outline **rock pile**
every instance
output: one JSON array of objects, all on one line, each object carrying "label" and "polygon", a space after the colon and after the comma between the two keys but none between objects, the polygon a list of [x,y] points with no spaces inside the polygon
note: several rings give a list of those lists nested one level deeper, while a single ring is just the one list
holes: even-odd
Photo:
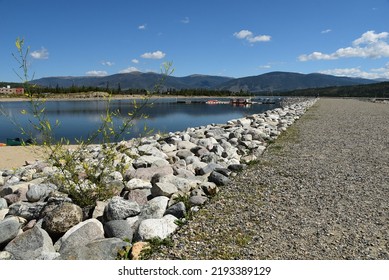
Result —
[{"label": "rock pile", "polygon": [[[126,166],[123,172],[114,171],[104,179],[107,186],[114,186],[119,190],[117,195],[106,201],[98,201],[93,209],[83,209],[73,203],[72,199],[59,191],[59,187],[50,179],[58,169],[45,162],[35,162],[15,170],[0,170],[0,259],[115,259],[119,250],[130,243],[141,242],[155,238],[165,239],[177,229],[177,219],[184,219],[191,212],[195,212],[224,186],[236,173],[245,168],[246,164],[255,161],[265,150],[268,140],[274,139],[304,113],[316,100],[309,100],[281,108],[230,121],[225,124],[215,124],[194,128],[189,128],[185,131],[120,142],[115,147],[116,164]],[[85,162],[100,161],[102,146],[89,147],[83,154]]]}]

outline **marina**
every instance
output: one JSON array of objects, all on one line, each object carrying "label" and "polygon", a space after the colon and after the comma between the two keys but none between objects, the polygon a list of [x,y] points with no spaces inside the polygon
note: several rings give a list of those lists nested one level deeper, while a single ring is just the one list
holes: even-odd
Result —
[{"label": "marina", "polygon": [[244,106],[248,106],[254,104],[274,104],[278,101],[280,101],[280,99],[268,98],[255,99],[247,98],[234,98],[227,100],[211,99],[207,100],[203,99],[203,100],[190,99],[176,100],[176,103],[181,104],[199,104],[218,105],[223,105]]}]

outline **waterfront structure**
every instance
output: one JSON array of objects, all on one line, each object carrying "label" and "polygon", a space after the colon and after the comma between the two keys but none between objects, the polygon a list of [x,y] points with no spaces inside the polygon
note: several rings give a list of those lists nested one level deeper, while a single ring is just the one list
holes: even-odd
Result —
[{"label": "waterfront structure", "polygon": [[0,94],[12,94],[23,95],[24,93],[24,88],[12,88],[9,86],[5,87],[0,88]]}]

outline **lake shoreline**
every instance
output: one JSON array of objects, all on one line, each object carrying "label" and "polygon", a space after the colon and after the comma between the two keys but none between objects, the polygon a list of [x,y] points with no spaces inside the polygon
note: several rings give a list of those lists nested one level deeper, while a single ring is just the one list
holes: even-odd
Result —
[{"label": "lake shoreline", "polygon": [[[114,95],[109,99],[114,100],[125,100],[142,99],[146,98],[157,99],[189,99],[194,98],[192,99],[205,98],[211,99],[224,98],[237,98],[236,96],[190,96],[168,95],[152,95],[148,96],[144,95]],[[40,98],[40,100],[53,101],[92,101],[107,100],[109,97],[87,97],[83,96],[79,97],[73,96],[65,97],[56,97]],[[21,98],[13,97],[0,97],[0,103],[13,102],[19,102],[17,101],[23,102],[30,101],[30,98],[20,97]],[[252,96],[239,96],[238,98],[253,98]]]}]

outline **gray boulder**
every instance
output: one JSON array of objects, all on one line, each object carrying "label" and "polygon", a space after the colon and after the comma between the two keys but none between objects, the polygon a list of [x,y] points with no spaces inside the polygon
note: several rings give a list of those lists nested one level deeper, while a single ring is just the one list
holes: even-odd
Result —
[{"label": "gray boulder", "polygon": [[13,189],[11,187],[3,186],[4,187],[0,187],[0,197],[5,197],[3,196],[9,195],[13,193]]},{"label": "gray boulder", "polygon": [[49,194],[49,190],[48,186],[43,184],[42,185],[38,185],[30,184],[28,190],[26,194],[27,200],[30,202],[37,202],[43,199]]},{"label": "gray boulder", "polygon": [[21,177],[20,175],[22,181],[26,181],[27,182],[32,180],[33,179],[33,175],[36,174],[37,170],[33,168],[29,169],[26,169],[21,175]]},{"label": "gray boulder", "polygon": [[165,176],[159,176],[153,177],[153,185],[157,182],[164,183],[169,183],[173,185],[180,191],[185,193],[189,191],[197,186],[197,178],[191,179],[187,178],[183,178],[172,175],[167,175]]},{"label": "gray boulder", "polygon": [[31,260],[44,258],[44,256],[51,253],[56,253],[51,239],[47,232],[36,226],[31,229],[26,231],[19,235],[11,241],[8,244],[3,250],[12,254],[13,258],[17,260]]},{"label": "gray boulder", "polygon": [[168,166],[159,167],[155,166],[146,168],[141,168],[134,170],[130,170],[126,173],[125,177],[129,179],[134,178],[136,178],[141,179],[146,181],[150,181],[153,176],[157,174],[161,174],[165,175],[169,174],[173,174],[173,169],[172,167],[167,165]]},{"label": "gray boulder", "polygon": [[222,168],[222,166],[218,164],[214,163],[210,162],[212,163],[210,163],[203,167],[197,169],[196,172],[197,175],[204,175],[210,173],[216,169],[217,168]]},{"label": "gray boulder", "polygon": [[0,221],[2,221],[8,213],[9,211],[9,209],[3,209],[1,210],[0,211]]},{"label": "gray boulder", "polygon": [[166,210],[168,203],[169,199],[165,196],[157,196],[150,200],[144,205],[142,206],[141,210],[140,219],[151,219],[162,218]]},{"label": "gray boulder", "polygon": [[20,182],[20,178],[17,176],[11,176],[7,181],[6,183],[9,185],[13,185],[18,183]]},{"label": "gray boulder", "polygon": [[0,197],[0,210],[5,209],[8,207],[7,202],[5,199]]},{"label": "gray boulder", "polygon": [[216,153],[211,152],[210,153],[201,157],[201,161],[207,163],[216,163],[220,157],[215,154]]},{"label": "gray boulder", "polygon": [[208,178],[209,181],[214,183],[219,186],[223,186],[229,183],[229,178],[223,175],[222,174],[215,171],[213,171]]},{"label": "gray boulder", "polygon": [[182,150],[192,150],[190,149],[197,147],[195,146],[198,146],[193,143],[189,141],[181,141],[177,143],[177,149]]},{"label": "gray boulder", "polygon": [[125,191],[130,191],[136,189],[151,189],[152,187],[152,186],[149,180],[144,180],[136,178],[134,178],[130,180],[126,183]]},{"label": "gray boulder", "polygon": [[153,166],[151,165],[156,161],[160,161],[158,162],[164,161],[168,166],[168,162],[165,159],[160,157],[152,156],[145,155],[140,157],[133,162],[133,167],[137,169],[140,168],[145,168]]},{"label": "gray boulder", "polygon": [[200,206],[204,204],[204,203],[208,201],[208,198],[204,196],[197,195],[195,196],[191,196],[189,199],[189,204],[192,206]]},{"label": "gray boulder", "polygon": [[61,255],[67,253],[74,251],[78,247],[84,246],[91,242],[91,241],[104,238],[104,232],[102,223],[96,219],[92,218],[80,223],[76,225],[66,232],[64,236],[63,236],[57,241],[55,245],[58,249],[58,251]]},{"label": "gray boulder", "polygon": [[189,150],[179,150],[178,152],[177,150],[176,156],[181,159],[185,159],[191,156],[193,156],[193,153]]},{"label": "gray boulder", "polygon": [[83,214],[82,209],[78,206],[74,204],[68,202],[64,202],[64,203],[55,208],[53,211],[47,213],[43,219],[42,228],[46,230],[53,239],[57,239],[67,232],[70,228],[76,225],[81,222],[83,218]]},{"label": "gray boulder", "polygon": [[104,213],[104,220],[106,221],[117,220],[123,220],[129,217],[135,216],[139,214],[140,213],[140,209],[139,204],[135,202],[130,200],[126,200],[121,197],[117,196],[116,196],[111,199],[106,207],[105,206]]},{"label": "gray boulder", "polygon": [[123,197],[128,200],[134,201],[135,202],[139,204],[137,205],[143,205],[147,203],[149,196],[151,196],[151,190],[149,189],[135,189],[126,193]]},{"label": "gray boulder", "polygon": [[118,251],[130,243],[125,242],[119,238],[106,238],[102,239],[95,240],[90,242],[85,245],[76,247],[73,250],[69,251],[62,252],[58,259],[61,260],[115,260],[118,255]]},{"label": "gray boulder", "polygon": [[199,147],[201,146],[197,147],[193,149],[192,150],[196,156],[200,157],[200,158],[205,155],[208,154],[209,154],[210,151],[207,149],[203,147]]},{"label": "gray boulder", "polygon": [[244,127],[249,127],[251,124],[251,120],[246,118],[240,118],[242,119],[238,119],[237,122],[238,124]]},{"label": "gray boulder", "polygon": [[195,179],[195,174],[192,172],[186,169],[181,168],[177,168],[174,170],[175,176],[182,178],[193,180]]},{"label": "gray boulder", "polygon": [[136,232],[139,226],[140,221],[141,221],[139,217],[140,216],[133,216],[135,217],[130,217],[126,219],[126,221],[130,226],[134,233]]},{"label": "gray boulder", "polygon": [[166,182],[167,183],[161,182],[155,182],[157,183],[153,183],[151,191],[151,193],[153,197],[162,196],[170,197],[170,196],[178,191],[177,187],[174,185],[170,183]]},{"label": "gray boulder", "polygon": [[21,201],[21,199],[20,194],[16,193],[11,193],[13,194],[9,194],[2,197],[6,200],[6,201],[8,205],[11,205]]},{"label": "gray boulder", "polygon": [[13,260],[15,259],[12,254],[6,251],[0,251],[0,261],[3,260]]},{"label": "gray boulder", "polygon": [[92,218],[95,218],[99,220],[103,220],[102,219],[104,212],[105,207],[108,205],[108,202],[104,201],[96,201],[96,205],[94,209],[92,214]]},{"label": "gray boulder", "polygon": [[228,166],[228,170],[229,169],[234,172],[239,172],[245,169],[248,166],[245,164],[232,164]]},{"label": "gray boulder", "polygon": [[231,175],[232,171],[227,168],[215,168],[217,169],[213,170],[227,177],[229,177]]},{"label": "gray boulder", "polygon": [[165,153],[169,153],[175,151],[177,149],[176,145],[172,144],[163,144],[161,147],[161,151]]},{"label": "gray boulder", "polygon": [[201,188],[197,188],[195,189],[190,192],[190,196],[203,196],[205,197],[206,195],[202,189]]},{"label": "gray boulder", "polygon": [[138,149],[140,155],[144,155],[155,156],[157,157],[166,159],[167,157],[165,153],[160,151],[158,148],[148,144],[140,146],[136,149]]},{"label": "gray boulder", "polygon": [[204,139],[200,139],[198,140],[197,145],[205,148],[208,150],[212,150],[213,146],[214,147],[213,143],[214,144],[212,140],[210,139],[212,138],[208,138]]},{"label": "gray boulder", "polygon": [[2,247],[17,236],[21,227],[21,224],[19,223],[19,219],[15,217],[11,217],[1,221],[0,222],[0,248]]},{"label": "gray boulder", "polygon": [[141,222],[139,226],[137,239],[142,241],[146,240],[150,240],[156,238],[165,239],[176,230],[179,226],[174,222],[178,219],[172,215],[167,215],[160,219],[148,219]]},{"label": "gray boulder", "polygon": [[178,202],[167,209],[164,214],[167,215],[172,215],[179,219],[184,218],[186,215],[186,208],[184,203],[182,202]]},{"label": "gray boulder", "polygon": [[131,243],[133,238],[134,232],[130,224],[125,220],[113,220],[104,224],[104,228],[105,236],[109,238],[114,237],[122,239],[120,240],[128,239],[127,241]]},{"label": "gray boulder", "polygon": [[8,214],[10,215],[22,217],[29,221],[34,219],[38,219],[43,208],[46,204],[45,202],[38,202],[34,203],[24,202],[18,202],[11,205],[10,205]]}]

